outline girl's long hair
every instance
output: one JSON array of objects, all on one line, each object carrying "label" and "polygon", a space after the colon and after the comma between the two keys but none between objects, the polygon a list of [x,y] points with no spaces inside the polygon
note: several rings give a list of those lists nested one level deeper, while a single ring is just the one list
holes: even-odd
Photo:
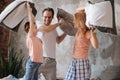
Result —
[{"label": "girl's long hair", "polygon": [[85,21],[86,23],[86,17],[85,10],[83,9],[78,11],[74,14],[74,26],[84,35],[85,34],[87,30],[88,30],[90,29],[86,26]]}]

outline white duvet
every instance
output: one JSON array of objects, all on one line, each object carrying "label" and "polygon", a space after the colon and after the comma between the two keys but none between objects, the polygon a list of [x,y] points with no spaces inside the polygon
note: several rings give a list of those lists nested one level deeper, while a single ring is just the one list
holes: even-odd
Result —
[{"label": "white duvet", "polygon": [[[27,17],[27,11],[25,5],[26,1],[28,1],[28,0],[16,0],[11,3],[1,12],[0,17],[0,25],[3,25],[1,26],[6,27],[12,30],[17,31],[21,23],[24,19],[25,18]],[[29,1],[32,5],[34,3],[32,2],[34,1],[30,0]],[[35,7],[32,7],[32,9],[35,9]]]}]

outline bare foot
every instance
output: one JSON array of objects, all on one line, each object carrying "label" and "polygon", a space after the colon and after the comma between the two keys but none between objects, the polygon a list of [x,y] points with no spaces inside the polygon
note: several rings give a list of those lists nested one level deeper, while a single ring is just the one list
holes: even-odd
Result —
[{"label": "bare foot", "polygon": [[1,79],[0,80],[9,80],[10,76],[11,75],[8,76]]}]

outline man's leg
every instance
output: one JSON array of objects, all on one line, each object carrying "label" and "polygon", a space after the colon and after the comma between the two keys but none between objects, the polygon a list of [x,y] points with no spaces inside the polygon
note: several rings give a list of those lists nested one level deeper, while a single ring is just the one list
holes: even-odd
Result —
[{"label": "man's leg", "polygon": [[56,63],[55,59],[48,58],[44,58],[44,62],[43,63],[40,67],[40,73],[43,73],[44,77],[45,75],[46,80],[56,80]]}]

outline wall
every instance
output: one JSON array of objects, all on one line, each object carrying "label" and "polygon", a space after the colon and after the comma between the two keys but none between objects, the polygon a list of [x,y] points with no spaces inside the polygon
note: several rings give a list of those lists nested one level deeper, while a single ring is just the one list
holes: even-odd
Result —
[{"label": "wall", "polygon": [[120,35],[120,9],[119,11],[120,7],[120,1],[118,0],[114,0],[115,2],[115,18],[117,30],[118,35]]},{"label": "wall", "polygon": [[8,52],[9,40],[9,30],[8,30],[4,28],[2,27],[4,26],[0,26],[0,54],[2,54],[7,60],[8,56]]},{"label": "wall", "polygon": [[[10,31],[8,29],[4,28],[2,27],[4,26],[0,26],[0,54],[1,54],[7,59],[8,58],[8,54],[6,53],[8,53],[9,39]],[[0,14],[6,6],[13,1],[11,0],[4,0],[0,1]]]}]

